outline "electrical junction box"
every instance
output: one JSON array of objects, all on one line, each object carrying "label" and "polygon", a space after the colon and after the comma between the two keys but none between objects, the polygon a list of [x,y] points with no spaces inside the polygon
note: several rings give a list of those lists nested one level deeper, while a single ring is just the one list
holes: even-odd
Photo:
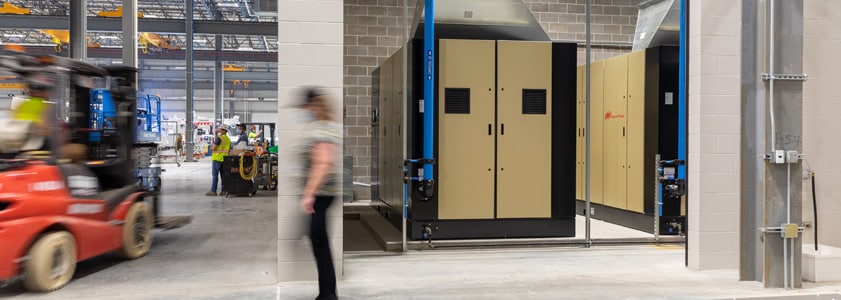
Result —
[{"label": "electrical junction box", "polygon": [[786,159],[787,163],[795,163],[799,162],[799,155],[798,151],[787,151],[786,156],[787,156]]},{"label": "electrical junction box", "polygon": [[783,150],[775,150],[773,158],[773,163],[778,164],[784,164],[785,162],[785,151]]},{"label": "electrical junction box", "polygon": [[783,224],[783,237],[786,238],[797,238],[799,229],[797,224]]}]

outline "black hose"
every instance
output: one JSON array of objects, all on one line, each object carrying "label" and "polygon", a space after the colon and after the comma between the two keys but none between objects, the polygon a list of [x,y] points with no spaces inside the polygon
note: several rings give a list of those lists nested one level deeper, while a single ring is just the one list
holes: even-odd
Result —
[{"label": "black hose", "polygon": [[814,245],[816,253],[818,250],[818,224],[817,211],[816,202],[815,179],[815,175],[813,171],[811,174],[811,182],[812,196],[813,204],[814,226],[814,237],[815,241]]}]

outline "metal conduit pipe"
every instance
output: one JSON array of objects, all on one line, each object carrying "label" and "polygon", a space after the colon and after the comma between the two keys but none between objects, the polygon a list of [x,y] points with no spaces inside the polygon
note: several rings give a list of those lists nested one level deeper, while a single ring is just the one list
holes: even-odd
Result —
[{"label": "metal conduit pipe", "polygon": [[811,187],[813,207],[814,231],[814,248],[817,253],[819,245],[818,240],[818,218],[816,201],[815,178],[815,173],[810,171],[811,179]]},{"label": "metal conduit pipe", "polygon": [[[771,145],[769,163],[773,164],[776,151],[776,137],[775,106],[775,70],[776,50],[775,43],[776,23],[775,16],[776,0],[770,0],[768,3],[770,7],[768,8],[769,15],[769,68],[768,72],[769,88],[769,115],[771,135]],[[793,276],[794,270],[793,264],[794,258],[789,256],[789,249],[792,257],[795,252],[793,247],[793,243],[787,243],[788,238],[782,235],[783,240],[782,244],[783,248],[783,277],[784,289],[788,290],[792,288],[794,284]],[[786,224],[791,224],[791,184],[790,179],[791,167],[790,163],[786,163],[787,167],[786,208]]]},{"label": "metal conduit pipe", "polygon": [[774,91],[775,89],[774,84],[775,80],[774,76],[775,66],[775,37],[774,35],[776,31],[775,24],[775,0],[770,0],[770,15],[769,54],[769,102],[771,133],[771,154],[773,155],[776,149],[776,127],[775,120],[774,97]]},{"label": "metal conduit pipe", "polygon": [[590,180],[590,141],[591,101],[591,93],[590,89],[591,81],[590,74],[591,76],[591,12],[592,0],[586,0],[586,20],[585,25],[586,29],[585,70],[585,108],[586,112],[585,137],[585,241],[588,248],[592,245],[591,232],[591,215]]}]

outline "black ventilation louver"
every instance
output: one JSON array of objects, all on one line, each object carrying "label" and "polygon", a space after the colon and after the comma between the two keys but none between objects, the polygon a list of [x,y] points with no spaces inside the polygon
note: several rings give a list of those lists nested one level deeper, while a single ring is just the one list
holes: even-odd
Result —
[{"label": "black ventilation louver", "polygon": [[445,88],[445,114],[470,114],[470,88]]},{"label": "black ventilation louver", "polygon": [[522,94],[522,114],[546,114],[547,110],[547,93],[545,89],[523,89]]}]

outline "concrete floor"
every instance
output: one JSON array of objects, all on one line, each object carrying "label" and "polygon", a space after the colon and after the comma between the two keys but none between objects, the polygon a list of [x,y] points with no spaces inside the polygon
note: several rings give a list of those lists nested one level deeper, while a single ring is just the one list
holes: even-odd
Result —
[{"label": "concrete floor", "polygon": [[163,174],[163,212],[170,215],[190,214],[194,216],[193,222],[182,228],[164,232],[159,230],[154,237],[153,248],[147,256],[131,261],[123,261],[108,255],[85,261],[79,264],[74,279],[64,288],[46,295],[26,293],[19,283],[0,289],[0,298],[19,299],[263,299],[276,299],[277,239],[277,199],[276,192],[259,191],[253,198],[229,198],[204,196],[210,185],[210,160],[206,158],[196,163],[184,163],[180,168],[173,164],[162,165],[166,170]]},{"label": "concrete floor", "polygon": [[[764,289],[759,282],[738,282],[736,270],[692,271],[684,267],[684,249],[679,246],[603,246],[588,249],[576,248],[505,249],[483,250],[454,250],[414,251],[403,254],[345,254],[344,281],[338,285],[341,299],[729,299],[760,296],[809,295],[821,293],[838,293],[841,288],[838,284],[805,284],[805,288],[800,290]],[[280,299],[312,299],[317,288],[316,283],[280,283]]]},{"label": "concrete floor", "polygon": [[[566,247],[410,251],[406,253],[386,253],[379,251],[367,251],[372,239],[359,230],[365,229],[356,221],[346,221],[346,250],[360,250],[345,253],[344,280],[338,284],[341,299],[728,299],[759,296],[812,295],[820,293],[841,293],[840,284],[804,284],[804,289],[789,291],[762,288],[760,283],[737,281],[736,270],[694,271],[684,268],[684,249],[680,246],[595,246],[589,249]],[[203,197],[209,183],[209,159],[196,163],[188,163],[179,168],[167,163],[164,175],[164,211],[168,214],[193,214],[195,220],[186,227],[156,234],[153,249],[148,256],[132,261],[123,261],[108,255],[82,262],[73,281],[61,290],[46,295],[25,293],[19,283],[0,289],[0,298],[7,299],[314,299],[318,284],[310,282],[276,284],[277,248],[276,216],[277,210],[275,193],[261,192],[252,198]],[[593,237],[647,237],[651,235],[599,222],[593,222]],[[358,248],[347,247],[348,242],[359,241]],[[579,231],[584,227],[579,221]]]}]

